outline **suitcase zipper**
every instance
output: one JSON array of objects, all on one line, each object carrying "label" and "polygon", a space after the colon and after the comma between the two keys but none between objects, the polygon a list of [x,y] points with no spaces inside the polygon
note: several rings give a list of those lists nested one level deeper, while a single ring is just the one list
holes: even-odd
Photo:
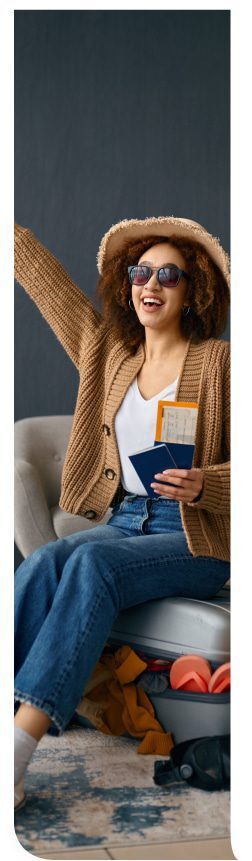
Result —
[{"label": "suitcase zipper", "polygon": [[109,637],[107,642],[114,646],[118,645],[118,649],[124,645],[129,645],[144,662],[144,655],[149,658],[158,660],[158,659],[167,661],[171,660],[175,660],[178,658],[188,654],[198,654],[203,657],[205,657],[210,663],[214,670],[222,664],[229,660],[229,655],[227,655],[220,661],[215,661],[203,654],[203,650],[190,650],[190,652],[183,652],[179,653],[160,649],[157,653],[147,647],[143,650],[139,648],[139,645],[133,642],[129,642],[123,641],[113,637]]},{"label": "suitcase zipper", "polygon": [[168,688],[162,692],[148,692],[148,697],[152,700],[156,700],[156,698],[163,699],[175,699],[183,701],[212,702],[213,698],[217,703],[224,704],[230,701],[230,692],[226,692],[218,694],[206,692],[207,693],[178,690],[170,688]]}]

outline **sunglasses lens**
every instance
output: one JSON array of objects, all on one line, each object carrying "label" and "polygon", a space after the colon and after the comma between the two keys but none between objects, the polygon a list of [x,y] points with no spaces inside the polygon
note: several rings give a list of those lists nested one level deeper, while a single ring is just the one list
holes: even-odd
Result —
[{"label": "sunglasses lens", "polygon": [[[130,283],[140,286],[144,285],[148,281],[150,277],[151,271],[148,266],[142,265],[137,265],[132,267],[130,271],[129,276]],[[173,287],[177,286],[179,279],[179,272],[176,266],[160,268],[159,275],[159,282],[164,286],[169,287]]]},{"label": "sunglasses lens", "polygon": [[168,267],[160,270],[160,274],[159,279],[161,284],[165,286],[174,287],[177,285],[178,281],[178,271],[176,267]]},{"label": "sunglasses lens", "polygon": [[135,266],[131,268],[130,277],[130,281],[136,285],[144,285],[147,281],[149,277],[149,270],[147,266]]}]

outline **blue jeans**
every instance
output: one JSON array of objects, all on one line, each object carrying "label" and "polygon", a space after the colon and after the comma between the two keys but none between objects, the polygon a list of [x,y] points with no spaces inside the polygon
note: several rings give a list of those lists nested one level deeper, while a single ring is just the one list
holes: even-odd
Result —
[{"label": "blue jeans", "polygon": [[107,523],[50,542],[37,549],[20,564],[15,575],[15,703],[27,702],[44,711],[53,722],[48,732],[60,736],[73,717],[85,686],[101,654],[120,611],[143,602],[170,596],[180,596],[203,599],[212,598],[230,577],[230,563],[208,556],[193,557],[188,548],[182,524],[178,502],[158,495],[156,499],[129,493],[121,503],[115,506]]}]

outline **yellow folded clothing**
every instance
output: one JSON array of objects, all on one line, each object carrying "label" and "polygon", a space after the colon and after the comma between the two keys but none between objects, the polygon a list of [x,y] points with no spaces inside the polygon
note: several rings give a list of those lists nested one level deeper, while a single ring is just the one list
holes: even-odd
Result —
[{"label": "yellow folded clothing", "polygon": [[103,652],[92,673],[86,685],[76,712],[89,720],[100,731],[109,735],[122,735],[126,732],[135,737],[143,739],[138,748],[136,753],[169,755],[174,745],[171,733],[165,732],[156,718],[153,706],[145,691],[133,681],[147,668],[147,663],[142,660],[129,645],[124,645],[115,652],[109,652],[107,647]]}]

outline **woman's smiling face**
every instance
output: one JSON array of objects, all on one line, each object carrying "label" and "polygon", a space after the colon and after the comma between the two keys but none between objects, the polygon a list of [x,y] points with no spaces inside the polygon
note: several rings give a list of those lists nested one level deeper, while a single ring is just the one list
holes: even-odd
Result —
[{"label": "woman's smiling face", "polygon": [[[141,286],[132,284],[132,300],[140,322],[142,325],[157,329],[165,329],[167,325],[176,325],[181,317],[181,309],[184,304],[186,295],[188,280],[182,275],[176,287],[165,287],[158,282],[157,276],[157,272],[153,272],[147,283]],[[155,244],[146,250],[138,260],[138,264],[143,264],[155,267],[161,267],[170,264],[174,264],[185,271],[187,271],[186,262],[180,250],[168,243],[164,242]],[[142,298],[151,294],[162,303],[161,305],[145,306]]]}]

